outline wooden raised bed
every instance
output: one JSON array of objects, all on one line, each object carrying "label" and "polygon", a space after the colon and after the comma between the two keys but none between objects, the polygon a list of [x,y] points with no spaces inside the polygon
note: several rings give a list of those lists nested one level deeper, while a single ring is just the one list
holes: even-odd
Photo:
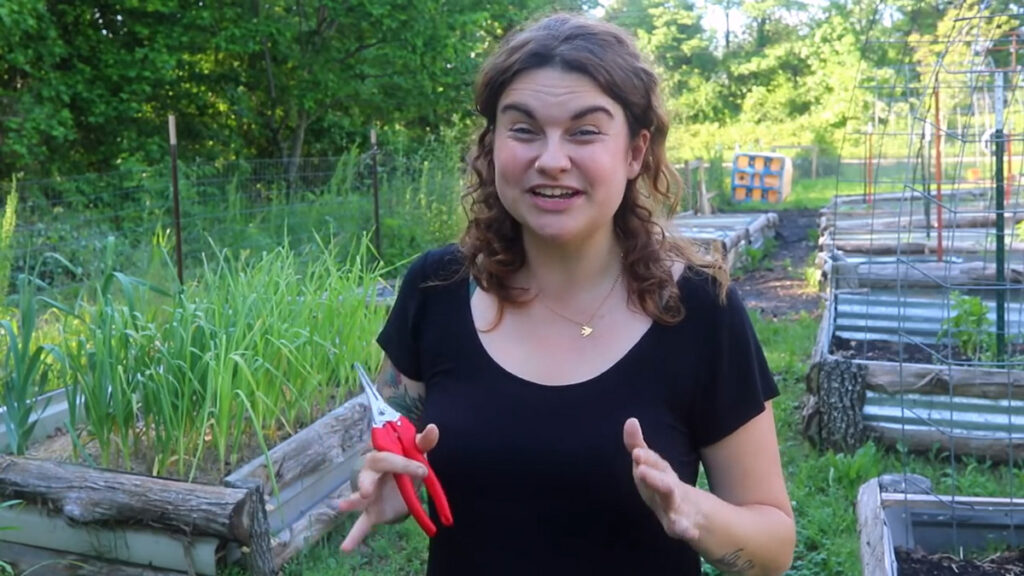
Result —
[{"label": "wooden raised bed", "polygon": [[190,574],[213,575],[226,564],[242,561],[255,576],[275,575],[287,560],[325,534],[339,519],[331,503],[348,494],[350,481],[369,437],[368,410],[363,396],[351,400],[230,475],[220,487],[34,459],[0,456],[0,500],[21,500],[21,505],[0,508],[0,525],[16,529],[0,531],[0,557],[21,569],[53,561],[53,574],[60,574],[59,565],[71,566],[70,558],[103,574]]},{"label": "wooden raised bed", "polygon": [[860,542],[860,555],[863,574],[874,576],[896,576],[899,572],[896,551],[900,549],[916,550],[929,554],[949,554],[957,556],[1021,546],[1020,519],[1024,518],[1024,502],[1018,499],[971,497],[933,494],[929,481],[915,475],[892,475],[871,479],[860,487],[856,504]]}]

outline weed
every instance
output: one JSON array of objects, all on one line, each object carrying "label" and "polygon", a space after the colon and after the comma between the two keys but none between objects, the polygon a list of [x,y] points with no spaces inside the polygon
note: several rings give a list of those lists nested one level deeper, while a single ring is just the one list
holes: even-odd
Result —
[{"label": "weed", "polygon": [[769,258],[774,252],[777,246],[777,242],[774,237],[766,237],[759,246],[748,245],[743,248],[741,262],[737,268],[736,275],[741,276],[754,271],[762,269],[768,264]]}]

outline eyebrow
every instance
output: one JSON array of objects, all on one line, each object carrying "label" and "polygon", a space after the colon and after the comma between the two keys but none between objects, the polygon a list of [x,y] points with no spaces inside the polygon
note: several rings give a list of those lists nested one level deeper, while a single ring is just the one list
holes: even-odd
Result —
[{"label": "eyebrow", "polygon": [[[575,121],[596,113],[605,115],[614,120],[614,114],[606,107],[602,105],[593,105],[579,110],[571,115],[571,120]],[[530,109],[522,105],[513,102],[507,103],[501,107],[498,114],[503,114],[509,112],[517,112],[535,121],[536,117]]]}]

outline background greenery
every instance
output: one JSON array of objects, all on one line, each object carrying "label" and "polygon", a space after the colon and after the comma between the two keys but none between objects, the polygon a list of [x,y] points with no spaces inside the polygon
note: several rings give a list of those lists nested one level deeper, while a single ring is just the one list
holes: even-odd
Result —
[{"label": "background greenery", "polygon": [[[969,45],[946,51],[949,38],[980,38],[989,43],[994,66],[1009,64],[1010,51],[993,49],[1014,25],[1006,18],[963,19],[978,12],[980,0],[926,3],[915,0],[763,0],[740,2],[736,0],[554,0],[347,0],[291,1],[89,0],[78,2],[7,0],[0,4],[0,183],[16,172],[29,179],[164,165],[168,156],[167,115],[176,114],[181,157],[220,161],[276,157],[294,168],[300,158],[334,156],[352,148],[368,149],[369,129],[376,126],[392,150],[438,140],[464,142],[474,120],[471,85],[476,68],[510,28],[539,13],[556,9],[593,10],[631,30],[662,75],[665,95],[675,123],[669,146],[674,160],[710,156],[720,149],[812,144],[825,151],[861,156],[867,123],[878,135],[906,130],[912,108],[926,102],[937,58],[969,57]],[[708,29],[703,14],[728,9],[727,29]],[[1013,12],[1007,0],[986,1],[987,14]],[[892,154],[906,155],[905,139],[894,139]],[[951,110],[969,95],[964,91],[942,107]]]}]

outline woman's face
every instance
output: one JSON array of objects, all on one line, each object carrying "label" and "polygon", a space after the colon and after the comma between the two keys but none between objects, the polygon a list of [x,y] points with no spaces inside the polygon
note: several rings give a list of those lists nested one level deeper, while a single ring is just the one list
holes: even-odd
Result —
[{"label": "woman's face", "polygon": [[623,109],[587,76],[554,68],[542,68],[523,72],[514,79],[499,100],[494,135],[494,163],[496,188],[502,204],[522,226],[524,235],[535,240],[562,243],[578,243],[613,232],[612,217],[622,201],[627,181],[638,175],[649,137],[645,130],[631,140]]}]

